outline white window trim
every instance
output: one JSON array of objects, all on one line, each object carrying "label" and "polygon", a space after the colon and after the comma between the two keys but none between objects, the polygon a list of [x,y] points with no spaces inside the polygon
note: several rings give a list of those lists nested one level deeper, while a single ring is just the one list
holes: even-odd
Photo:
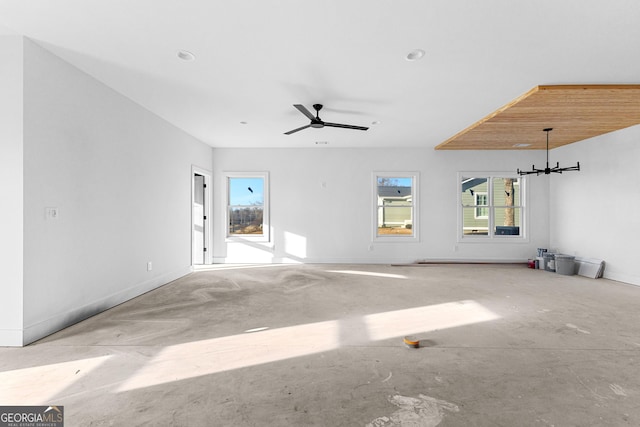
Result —
[{"label": "white window trim", "polygon": [[[528,217],[529,213],[528,204],[528,194],[526,177],[511,172],[499,171],[465,171],[457,173],[456,190],[457,212],[457,243],[529,243],[528,222]],[[516,178],[520,180],[520,202],[521,216],[520,235],[516,236],[510,235],[495,235],[492,231],[485,236],[480,235],[476,236],[463,234],[463,214],[462,195],[460,188],[463,177],[485,178]],[[494,208],[493,197],[493,191],[488,191],[489,196],[489,223],[488,225],[489,231],[494,230],[494,226],[495,216],[491,213]],[[488,190],[491,188],[491,183],[488,183]]]},{"label": "white window trim", "polygon": [[[224,178],[225,193],[224,208],[225,213],[224,215],[225,221],[224,225],[225,229],[225,240],[228,242],[241,241],[264,242],[270,242],[271,229],[270,222],[270,218],[269,195],[270,191],[269,182],[269,172],[264,171],[242,172],[231,172],[227,171],[223,172]],[[229,186],[229,178],[262,178],[264,183],[263,218],[263,234],[258,236],[250,235],[229,235]]]},{"label": "white window trim", "polygon": [[[393,172],[373,172],[372,177],[372,217],[371,221],[372,237],[372,242],[393,242],[398,243],[419,242],[420,231],[419,202],[419,172],[415,171],[397,171]],[[377,181],[379,177],[400,178],[411,178],[412,182],[412,235],[399,235],[379,236],[377,232],[378,226],[378,194]]]}]

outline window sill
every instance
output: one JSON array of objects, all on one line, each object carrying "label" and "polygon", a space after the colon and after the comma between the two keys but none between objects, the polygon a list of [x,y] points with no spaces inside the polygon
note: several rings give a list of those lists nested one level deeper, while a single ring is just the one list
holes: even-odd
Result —
[{"label": "window sill", "polygon": [[474,244],[483,243],[488,244],[490,243],[507,244],[529,243],[530,239],[528,237],[516,236],[508,236],[495,236],[491,237],[487,236],[470,236],[458,237],[457,243],[469,243]]},{"label": "window sill", "polygon": [[421,240],[416,236],[398,235],[394,236],[375,236],[371,242],[378,243],[417,243]]},{"label": "window sill", "polygon": [[226,243],[241,243],[245,242],[258,243],[271,243],[269,237],[265,236],[252,236],[246,235],[248,236],[228,236],[224,239]]}]

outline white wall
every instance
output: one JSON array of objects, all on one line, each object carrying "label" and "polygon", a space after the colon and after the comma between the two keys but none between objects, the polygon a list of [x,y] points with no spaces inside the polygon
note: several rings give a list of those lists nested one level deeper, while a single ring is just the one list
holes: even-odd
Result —
[{"label": "white wall", "polygon": [[22,345],[23,297],[22,288],[23,274],[23,245],[22,241],[23,225],[23,115],[22,111],[23,63],[23,39],[19,36],[0,35],[0,42],[0,111],[0,287],[2,294],[0,301],[0,345]]},{"label": "white wall", "polygon": [[605,277],[633,284],[640,285],[640,265],[638,257],[638,244],[640,240],[640,164],[640,125],[556,149],[550,152],[550,160],[554,163],[559,161],[561,166],[571,166],[580,161],[581,171],[552,176],[550,206],[552,220],[550,225],[551,245],[562,253],[606,260]]},{"label": "white wall", "polygon": [[[548,181],[544,179],[530,179],[529,203],[531,207],[529,241],[524,243],[457,243],[457,194],[459,187],[457,171],[513,171],[531,164],[532,152],[499,151],[483,152],[436,151],[431,149],[345,149],[316,147],[305,149],[214,149],[214,258],[216,262],[310,262],[403,263],[426,259],[445,260],[523,261],[536,255],[535,248],[548,246]],[[376,171],[420,171],[420,243],[372,243],[372,174]],[[223,175],[224,171],[270,171],[272,245],[226,242],[224,221],[225,185]]]},{"label": "white wall", "polygon": [[[24,339],[27,343],[188,273],[191,265],[191,176],[192,164],[209,170],[212,160],[212,149],[102,84],[29,40],[25,40],[24,111],[24,252]],[[45,219],[45,207],[59,208],[59,219]],[[147,271],[148,261],[153,262],[153,271]]]}]

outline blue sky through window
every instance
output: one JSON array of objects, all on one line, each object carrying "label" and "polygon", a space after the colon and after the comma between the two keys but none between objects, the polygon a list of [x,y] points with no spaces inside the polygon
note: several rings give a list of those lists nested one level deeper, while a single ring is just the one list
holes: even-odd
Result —
[{"label": "blue sky through window", "polygon": [[257,177],[255,178],[229,178],[229,201],[230,205],[263,205],[264,201],[264,179]]},{"label": "blue sky through window", "polygon": [[393,186],[406,187],[411,187],[412,185],[412,178],[408,177],[378,177],[378,185],[382,185],[385,180],[391,181]]}]

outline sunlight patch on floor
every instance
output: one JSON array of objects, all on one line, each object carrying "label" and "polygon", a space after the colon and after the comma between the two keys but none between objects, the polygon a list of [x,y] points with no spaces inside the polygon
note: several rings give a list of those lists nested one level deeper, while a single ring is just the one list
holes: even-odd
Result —
[{"label": "sunlight patch on floor", "polygon": [[242,334],[174,345],[165,348],[116,390],[120,392],[232,370],[330,351],[353,342],[345,337],[357,336],[368,342],[489,321],[500,317],[474,301],[468,300],[367,315],[356,319],[326,321]]},{"label": "sunlight patch on floor", "polygon": [[256,332],[249,335],[243,334],[187,343],[166,347],[145,366],[122,385],[117,391],[125,391],[205,375],[288,359],[331,350],[338,348],[338,321],[326,321],[321,322]]},{"label": "sunlight patch on floor", "polygon": [[477,302],[470,300],[461,301],[387,312],[364,316],[364,320],[371,340],[376,341],[387,339],[403,335],[412,334],[456,327],[495,320],[500,317]]},{"label": "sunlight patch on floor", "polygon": [[106,356],[75,360],[71,361],[0,372],[0,402],[4,405],[48,405],[53,397],[77,381],[88,375],[113,356]]},{"label": "sunlight patch on floor", "polygon": [[408,277],[403,275],[384,273],[373,272],[353,270],[329,270],[326,272],[333,273],[358,275],[360,275],[386,278],[403,279],[408,279]]},{"label": "sunlight patch on floor", "polygon": [[266,264],[216,264],[196,265],[192,266],[194,271],[207,271],[230,270],[244,269],[267,268],[290,267],[290,264],[270,264],[264,263]]}]

